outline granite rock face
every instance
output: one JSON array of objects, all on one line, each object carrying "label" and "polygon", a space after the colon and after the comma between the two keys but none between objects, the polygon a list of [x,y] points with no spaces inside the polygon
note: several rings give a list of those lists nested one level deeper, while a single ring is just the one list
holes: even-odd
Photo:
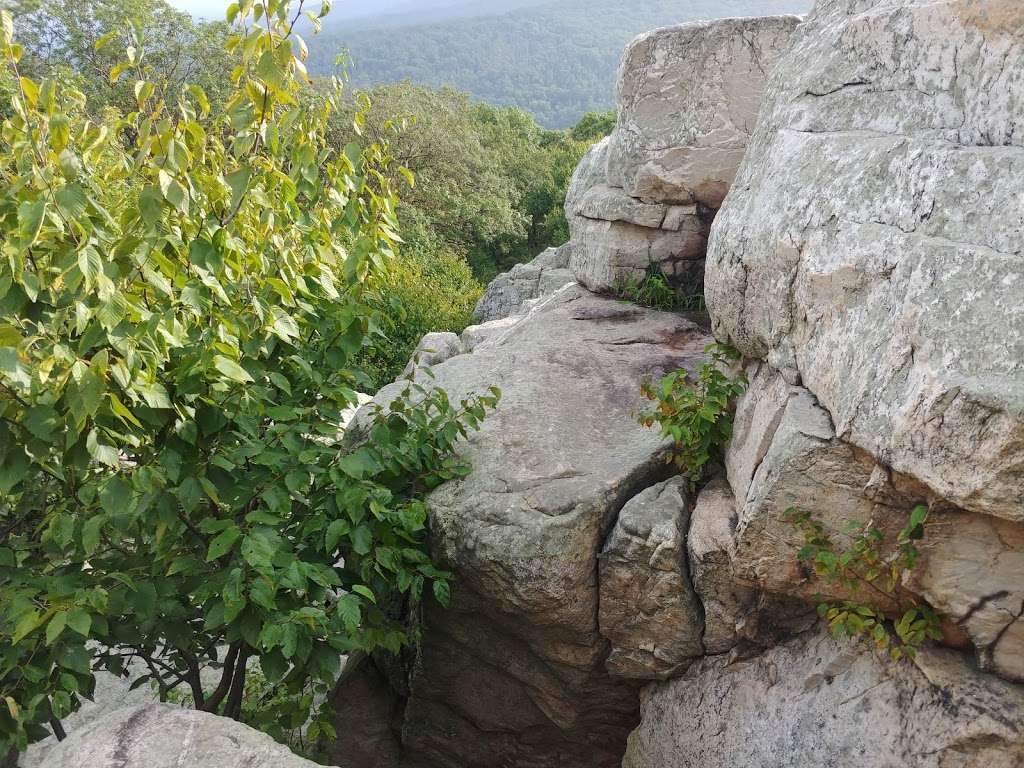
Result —
[{"label": "granite rock face", "polygon": [[798,19],[794,15],[691,23],[655,30],[636,39],[626,50],[618,75],[618,122],[611,136],[594,146],[578,167],[566,197],[566,215],[570,223],[571,269],[579,283],[594,291],[610,291],[659,271],[680,291],[691,294],[701,291],[709,226],[736,173],[755,122],[766,77],[784,50]]},{"label": "granite rock face", "polygon": [[703,622],[702,609],[691,584],[685,549],[687,532],[690,525],[688,482],[684,477],[677,477],[644,490],[625,504],[600,555],[599,566],[599,625],[601,634],[611,642],[612,648],[605,665],[611,674],[634,679],[664,679],[680,673],[696,658],[703,655]]},{"label": "granite rock face", "polygon": [[38,768],[183,768],[314,768],[317,764],[299,757],[267,735],[231,719],[167,704],[151,703],[146,705],[120,709],[91,723],[87,729],[72,733],[63,741],[49,749]]},{"label": "granite rock face", "polygon": [[1024,199],[1024,24],[1017,0],[823,0],[795,35],[792,51],[779,63],[767,91],[762,116],[733,189],[715,223],[708,252],[706,288],[716,336],[737,346],[747,357],[765,359],[791,383],[805,386],[829,415],[837,436],[966,510],[1024,523]]},{"label": "granite rock face", "polygon": [[1024,689],[977,671],[956,652],[934,648],[923,651],[914,662],[894,664],[865,646],[836,640],[824,633],[809,633],[775,647],[752,660],[733,663],[725,656],[710,657],[692,666],[684,676],[644,689],[641,725],[630,737],[622,768],[763,768],[767,766],[803,766],[877,768],[1014,768],[1024,763]]},{"label": "granite rock face", "polygon": [[980,666],[1013,680],[1024,680],[1024,621],[1024,526],[958,508],[915,479],[892,470],[861,449],[836,437],[827,413],[806,389],[787,384],[780,373],[763,363],[750,368],[752,384],[737,408],[734,437],[727,454],[728,478],[736,497],[736,523],[729,551],[733,579],[768,593],[812,601],[818,592],[835,599],[854,598],[893,612],[900,606],[865,588],[853,594],[810,576],[796,558],[804,539],[784,517],[789,508],[810,511],[842,547],[847,521],[871,522],[887,536],[882,548],[891,548],[911,509],[922,503],[931,509],[918,565],[908,573],[904,587],[924,598],[953,624],[954,635],[964,634],[975,646]]},{"label": "granite rock face", "polygon": [[[455,574],[451,609],[427,605],[422,616],[423,641],[410,670],[401,729],[404,759],[412,766],[555,765],[569,767],[618,766],[628,732],[637,723],[639,681],[611,676],[605,662],[611,648],[599,622],[599,603],[605,599],[597,559],[627,501],[665,478],[664,444],[657,432],[640,426],[634,413],[642,404],[638,382],[684,366],[692,371],[704,360],[705,332],[685,319],[595,296],[577,286],[568,286],[468,354],[457,355],[433,367],[434,383],[455,399],[496,384],[504,390],[500,405],[462,449],[474,470],[465,480],[444,484],[428,498],[435,556]],[[377,402],[390,402],[400,383],[378,392]],[[679,652],[699,652],[699,626],[688,645]],[[681,556],[683,543],[677,531],[673,546]]]},{"label": "granite rock face", "polygon": [[403,377],[408,377],[412,375],[418,370],[431,367],[444,361],[453,356],[463,352],[462,342],[458,334],[450,332],[434,332],[425,334],[416,347],[403,373]]}]

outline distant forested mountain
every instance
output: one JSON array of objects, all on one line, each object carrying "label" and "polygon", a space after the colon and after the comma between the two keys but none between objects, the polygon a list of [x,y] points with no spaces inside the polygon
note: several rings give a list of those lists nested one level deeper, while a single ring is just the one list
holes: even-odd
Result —
[{"label": "distant forested mountain", "polygon": [[391,0],[384,15],[340,20],[326,27],[311,43],[310,71],[318,75],[332,71],[337,53],[347,51],[351,55],[350,74],[355,85],[363,86],[407,80],[435,86],[448,85],[470,92],[474,97],[498,105],[515,105],[533,113],[544,127],[563,128],[573,124],[583,113],[613,107],[615,70],[624,46],[636,34],[660,26],[700,19],[808,11],[812,0],[543,0],[494,0],[470,2],[463,0],[435,0],[426,4],[402,0]]}]

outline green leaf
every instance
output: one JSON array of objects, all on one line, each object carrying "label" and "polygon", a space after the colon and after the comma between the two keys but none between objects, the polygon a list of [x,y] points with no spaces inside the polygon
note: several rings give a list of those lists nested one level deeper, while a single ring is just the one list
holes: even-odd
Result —
[{"label": "green leaf", "polygon": [[62,611],[54,615],[47,624],[46,631],[46,645],[50,646],[57,640],[66,627],[67,613]]},{"label": "green leaf", "polygon": [[281,88],[285,82],[286,74],[271,51],[266,51],[261,56],[256,67],[255,74],[265,83],[275,88]]},{"label": "green leaf", "polygon": [[432,586],[434,595],[440,605],[444,607],[449,607],[450,603],[450,587],[447,581],[439,580],[434,580]]},{"label": "green leaf", "polygon": [[34,435],[42,440],[50,440],[60,425],[59,415],[51,406],[41,405],[27,409],[21,423]]},{"label": "green leaf", "polygon": [[21,241],[20,245],[24,248],[29,248],[35,243],[41,230],[44,218],[46,205],[45,200],[41,199],[34,202],[25,202],[20,204],[18,208],[19,234]]},{"label": "green leaf", "polygon": [[94,429],[89,434],[87,438],[87,450],[89,454],[93,459],[101,464],[114,468],[119,468],[120,464],[120,458],[118,452],[114,447],[101,442],[98,432]]},{"label": "green leaf", "polygon": [[216,369],[227,378],[240,383],[248,383],[254,381],[247,371],[235,362],[223,356],[215,356],[214,363]]},{"label": "green leaf", "polygon": [[241,531],[236,525],[232,524],[215,537],[210,543],[206,559],[209,562],[220,558],[230,551],[241,535]]},{"label": "green leaf", "polygon": [[106,515],[98,514],[91,517],[83,523],[82,534],[82,545],[84,553],[88,556],[94,554],[98,547],[100,542],[103,527],[106,522]]},{"label": "green leaf", "polygon": [[351,588],[354,593],[360,594],[374,604],[378,601],[372,590],[364,585],[355,585]]},{"label": "green leaf", "polygon": [[91,616],[81,608],[76,607],[71,609],[67,614],[67,625],[73,630],[84,637],[88,637],[92,622]]},{"label": "green leaf", "polygon": [[373,536],[370,528],[366,525],[360,525],[351,534],[353,549],[357,554],[364,555],[368,554],[372,547]]},{"label": "green leaf", "polygon": [[4,347],[0,349],[0,375],[12,384],[18,387],[28,389],[31,385],[31,379],[28,369],[21,361],[17,350],[9,347]]},{"label": "green leaf", "polygon": [[158,172],[158,182],[161,193],[166,201],[175,208],[184,213],[188,213],[188,196],[184,187],[166,171],[162,169]]},{"label": "green leaf", "polygon": [[11,644],[16,645],[23,639],[41,625],[43,619],[42,615],[34,611],[25,614],[17,620],[11,638]]},{"label": "green leaf", "polygon": [[338,519],[331,522],[325,534],[325,548],[328,554],[335,552],[342,537],[348,534],[351,530],[351,526],[347,520]]},{"label": "green leaf", "polygon": [[346,594],[339,599],[336,606],[336,609],[346,628],[350,632],[355,632],[358,628],[361,621],[361,609],[359,600],[353,594]]},{"label": "green leaf", "polygon": [[339,469],[354,479],[359,480],[380,470],[380,465],[369,449],[364,447],[340,458],[336,463]]}]

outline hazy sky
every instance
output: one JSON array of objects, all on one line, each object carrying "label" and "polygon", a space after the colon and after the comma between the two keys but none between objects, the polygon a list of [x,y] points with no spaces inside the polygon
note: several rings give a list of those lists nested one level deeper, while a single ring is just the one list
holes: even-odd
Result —
[{"label": "hazy sky", "polygon": [[188,12],[194,16],[204,18],[213,18],[218,19],[223,18],[225,11],[231,0],[169,0],[169,4],[174,7]]}]

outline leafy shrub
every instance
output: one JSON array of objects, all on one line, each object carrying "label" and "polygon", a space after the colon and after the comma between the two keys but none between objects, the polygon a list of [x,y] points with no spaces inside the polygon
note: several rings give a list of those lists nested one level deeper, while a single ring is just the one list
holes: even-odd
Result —
[{"label": "leafy shrub", "polygon": [[[0,701],[0,754],[42,737],[94,690],[94,668],[121,674],[131,661],[141,661],[162,698],[185,685],[199,708],[239,718],[249,659],[256,658],[265,677],[286,689],[333,681],[340,652],[398,647],[410,639],[390,608],[427,592],[446,602],[447,578],[426,556],[424,491],[467,470],[453,455],[453,445],[497,403],[497,391],[453,405],[441,391],[413,391],[372,416],[364,441],[337,445],[339,425],[365,375],[354,362],[377,321],[366,296],[394,256],[397,226],[387,146],[350,144],[336,153],[325,142],[327,120],[337,106],[339,84],[315,93],[304,87],[303,42],[291,36],[297,15],[287,2],[246,3],[227,11],[237,28],[227,42],[235,64],[223,112],[211,113],[204,91],[189,86],[178,99],[150,76],[144,41],[133,27],[98,42],[127,48],[110,75],[133,79],[134,111],[89,118],[83,94],[52,80],[37,82],[21,75],[12,18],[2,13],[2,57],[17,90],[0,131],[0,225],[4,234],[0,264]],[[199,676],[205,667],[221,673],[215,691],[204,692]]]},{"label": "leafy shrub", "polygon": [[732,434],[732,400],[746,390],[746,376],[741,372],[735,377],[728,376],[722,369],[740,359],[739,353],[728,345],[712,344],[704,350],[713,358],[700,366],[697,381],[692,383],[686,370],[681,369],[665,376],[656,384],[645,380],[641,388],[642,394],[656,403],[655,409],[641,416],[641,423],[648,427],[659,424],[662,435],[672,439],[674,448],[668,459],[687,475],[693,488],[699,484],[709,463],[720,460],[724,446]]},{"label": "leafy shrub", "polygon": [[359,359],[360,365],[368,374],[373,382],[371,391],[395,380],[402,372],[423,334],[436,331],[461,333],[472,321],[474,308],[484,289],[474,277],[469,265],[459,253],[450,249],[428,232],[414,234],[402,249],[401,258],[392,263],[378,281],[370,302],[378,312],[382,335],[372,337]]},{"label": "leafy shrub", "polygon": [[[850,547],[840,550],[822,525],[807,512],[792,508],[787,510],[785,518],[803,534],[805,543],[796,556],[819,577],[853,594],[867,591],[873,594],[876,606],[857,600],[828,601],[819,596],[818,614],[826,621],[833,636],[869,638],[879,649],[886,650],[894,661],[904,657],[913,658],[926,639],[941,640],[940,618],[930,606],[907,593],[901,586],[904,574],[916,566],[920,554],[914,543],[923,537],[929,510],[922,504],[912,510],[906,523],[897,535],[895,548],[885,550],[885,534],[872,523],[849,522],[845,531],[851,538]],[[887,619],[886,611],[896,615],[895,621]]]}]

